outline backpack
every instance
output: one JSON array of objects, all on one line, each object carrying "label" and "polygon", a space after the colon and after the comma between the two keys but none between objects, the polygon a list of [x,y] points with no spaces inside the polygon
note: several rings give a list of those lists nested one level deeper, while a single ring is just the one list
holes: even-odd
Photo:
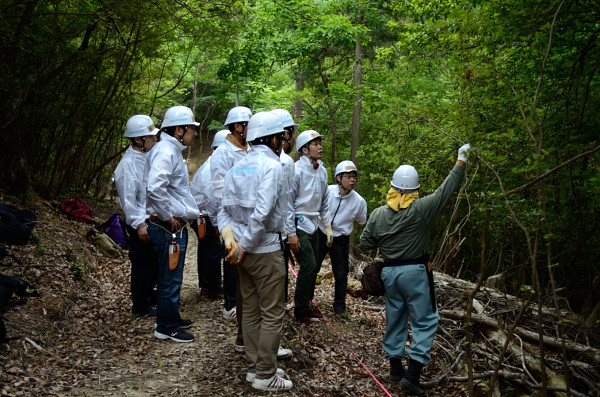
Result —
[{"label": "backpack", "polygon": [[121,218],[120,214],[115,212],[110,215],[109,219],[96,228],[100,231],[107,235],[117,244],[122,248],[128,248],[128,238],[129,238],[127,230],[125,223]]},{"label": "backpack", "polygon": [[28,241],[32,230],[37,222],[37,218],[33,212],[28,210],[22,210],[8,204],[0,204],[0,242],[1,242],[13,245],[25,245]]},{"label": "backpack", "polygon": [[2,315],[8,311],[12,307],[22,303],[22,299],[16,302],[10,302],[12,297],[13,293],[22,298],[30,296],[40,296],[36,291],[31,291],[31,287],[29,283],[21,278],[0,274],[0,344],[6,340],[6,329]]},{"label": "backpack", "polygon": [[123,256],[124,252],[122,248],[118,245],[108,236],[102,232],[93,228],[87,233],[86,237],[106,256],[113,258],[117,258]]},{"label": "backpack", "polygon": [[64,213],[71,216],[77,220],[81,221],[86,223],[95,224],[94,216],[92,208],[87,204],[81,200],[77,199],[65,199],[59,204],[59,209]]},{"label": "backpack", "polygon": [[383,283],[381,279],[381,274],[383,266],[383,262],[373,261],[367,266],[363,269],[363,273],[360,281],[362,285],[363,289],[367,294],[375,296],[383,296],[385,293],[385,289]]}]

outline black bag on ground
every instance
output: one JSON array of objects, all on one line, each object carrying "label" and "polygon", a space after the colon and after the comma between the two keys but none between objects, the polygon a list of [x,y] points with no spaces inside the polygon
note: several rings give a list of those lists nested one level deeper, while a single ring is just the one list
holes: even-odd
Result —
[{"label": "black bag on ground", "polygon": [[21,278],[0,274],[0,343],[4,342],[6,337],[6,330],[3,317],[1,316],[11,308],[23,302],[22,298],[15,302],[10,302],[14,293],[21,298],[32,296],[40,296],[36,291],[32,291],[29,283]]},{"label": "black bag on ground", "polygon": [[363,273],[360,281],[362,285],[363,289],[367,294],[375,296],[383,296],[385,293],[385,289],[383,283],[381,279],[381,274],[383,266],[383,262],[374,261],[363,269]]},{"label": "black bag on ground", "polygon": [[0,204],[0,242],[1,242],[13,245],[25,245],[28,241],[32,230],[37,222],[37,218],[33,212],[28,210],[21,210],[9,204]]}]

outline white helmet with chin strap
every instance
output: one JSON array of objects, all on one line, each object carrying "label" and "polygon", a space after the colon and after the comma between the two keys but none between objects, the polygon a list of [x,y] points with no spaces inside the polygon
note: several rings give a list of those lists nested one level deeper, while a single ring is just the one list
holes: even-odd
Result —
[{"label": "white helmet with chin strap", "polygon": [[419,188],[420,186],[418,173],[414,167],[410,165],[402,165],[397,168],[393,175],[391,182],[392,187],[393,187],[402,193],[409,193]]},{"label": "white helmet with chin strap", "polygon": [[283,134],[284,130],[279,118],[273,112],[257,112],[250,120],[248,124],[247,141],[252,142],[259,138],[266,137],[277,134]]},{"label": "white helmet with chin strap", "polygon": [[229,110],[226,120],[224,124],[226,126],[236,123],[249,122],[250,118],[252,114],[251,110],[247,107],[241,106],[237,106]]},{"label": "white helmet with chin strap", "polygon": [[303,147],[313,140],[318,139],[318,138],[323,139],[324,135],[319,134],[317,131],[313,130],[308,130],[304,131],[297,137],[296,142],[296,149],[300,154],[304,154],[302,152],[302,147]]},{"label": "white helmet with chin strap", "polygon": [[356,166],[352,161],[346,160],[341,162],[336,166],[335,173],[336,178],[339,174],[350,172],[356,172],[358,175],[358,171]]},{"label": "white helmet with chin strap", "polygon": [[161,129],[168,127],[177,126],[193,125],[197,127],[201,124],[197,122],[196,123],[193,112],[189,107],[183,106],[176,106],[169,108],[165,114],[163,121],[161,125]]},{"label": "white helmet with chin strap", "polygon": [[226,136],[231,132],[228,130],[219,130],[215,135],[212,143],[211,148],[215,149],[224,143],[226,139]]},{"label": "white helmet with chin strap", "polygon": [[141,137],[151,135],[155,135],[160,131],[155,127],[154,123],[150,117],[146,115],[134,115],[127,121],[124,136],[130,138]]}]

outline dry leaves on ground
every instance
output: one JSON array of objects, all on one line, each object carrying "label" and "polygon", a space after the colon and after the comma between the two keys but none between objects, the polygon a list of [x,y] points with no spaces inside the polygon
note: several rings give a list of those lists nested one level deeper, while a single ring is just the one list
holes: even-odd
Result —
[{"label": "dry leaves on ground", "polygon": [[[91,226],[68,219],[47,202],[33,208],[40,221],[35,230],[40,242],[20,247],[10,247],[10,252],[24,263],[0,268],[0,272],[26,279],[40,292],[40,298],[30,298],[7,313],[9,341],[0,346],[0,395],[23,396],[125,396],[180,395],[211,396],[262,395],[245,382],[246,366],[244,357],[233,350],[236,322],[222,319],[222,302],[201,297],[197,286],[195,235],[191,232],[181,299],[181,315],[194,321],[191,331],[195,336],[195,342],[187,344],[160,341],[153,337],[153,318],[131,318],[129,292],[129,266],[127,257],[112,259],[103,256],[85,237]],[[403,395],[398,385],[387,382],[389,367],[381,345],[385,327],[384,298],[348,296],[349,320],[338,319],[332,312],[333,280],[328,274],[330,267],[325,261],[316,291],[316,299],[328,320],[307,327],[294,321],[290,309],[285,319],[281,344],[294,350],[294,355],[278,363],[295,386],[286,396],[386,396],[385,387],[391,395]],[[437,283],[441,317],[430,365],[424,370],[422,378],[430,396],[462,396],[467,394],[466,371],[464,355],[464,323],[460,313],[467,283],[439,275]],[[532,393],[541,378],[514,352],[506,357],[502,369],[502,389]],[[476,373],[485,373],[494,369],[498,341],[492,340],[490,324],[480,322],[474,327],[473,364]],[[517,298],[510,297],[499,298],[487,290],[475,295],[485,308],[479,314],[510,323],[519,308]],[[573,389],[598,395],[598,364],[585,359],[584,352],[568,358],[583,365],[573,367]],[[573,341],[583,346],[599,346],[597,332],[573,323]],[[564,367],[557,351],[550,348],[545,351],[547,365],[560,374]],[[117,206],[96,203],[96,219],[106,219]],[[536,308],[531,307],[521,327],[535,329]],[[293,302],[295,281],[290,271],[289,303]],[[478,389],[485,389],[485,379],[476,379]],[[365,263],[354,263],[354,275]],[[526,374],[527,379],[510,376]]]}]

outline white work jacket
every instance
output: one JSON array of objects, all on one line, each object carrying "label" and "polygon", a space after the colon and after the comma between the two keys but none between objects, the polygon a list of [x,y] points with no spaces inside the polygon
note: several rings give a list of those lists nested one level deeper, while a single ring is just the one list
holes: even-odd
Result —
[{"label": "white work jacket", "polygon": [[[281,163],[283,167],[284,181],[284,186],[282,191],[285,195],[286,205],[286,220],[289,216],[289,211],[293,212],[293,204],[291,192],[292,187],[295,173],[295,165],[293,159],[289,155],[282,151],[280,157]],[[295,228],[290,230],[289,229],[286,221],[285,233],[284,238],[287,238],[287,235],[295,235]]]},{"label": "white work jacket", "polygon": [[146,207],[146,215],[151,216],[156,215],[161,221],[168,221],[173,217],[188,220],[197,219],[199,215],[198,207],[190,191],[188,171],[181,152],[187,148],[175,138],[163,132],[159,140],[150,152],[145,165],[144,178],[147,186]]},{"label": "white work jacket", "polygon": [[129,146],[119,163],[114,172],[114,178],[120,206],[124,213],[125,222],[130,226],[136,230],[145,224],[147,218],[146,211],[146,188],[144,184],[144,170],[147,153],[135,150],[132,146]]},{"label": "white work jacket", "polygon": [[[225,175],[236,163],[247,156],[246,150],[236,146],[226,138],[225,142],[218,147],[213,153],[211,157],[211,170],[212,192],[215,198],[218,211],[220,211],[221,207],[222,191],[223,193]],[[215,222],[216,225],[218,221],[218,214],[216,219],[211,218],[211,222]],[[251,151],[250,146],[248,146],[248,150]]]},{"label": "white work jacket", "polygon": [[[291,201],[293,204],[293,210],[288,214],[286,226],[286,230],[295,231],[289,235],[295,235],[296,227],[310,235],[315,233],[319,220],[319,215],[324,225],[330,225],[330,219],[328,203],[327,172],[319,159],[319,167],[315,170],[309,158],[303,155],[295,164],[295,174],[291,192]],[[297,226],[294,225],[297,217]]]},{"label": "white work jacket", "polygon": [[211,166],[210,164],[212,156],[210,156],[196,172],[190,185],[191,192],[202,215],[208,216],[211,221],[216,220],[218,209],[217,203],[212,191],[211,170]]},{"label": "white work jacket", "polygon": [[266,253],[275,252],[281,249],[280,234],[284,228],[286,211],[285,206],[285,199],[282,193],[283,183],[283,170],[279,158],[271,149],[264,145],[255,145],[245,158],[236,163],[226,175],[222,199],[222,207],[219,212],[218,225],[221,231],[226,225],[230,225],[234,233],[235,239],[240,245],[242,251],[252,253]]},{"label": "white work jacket", "polygon": [[[345,236],[349,236],[352,232],[355,222],[362,226],[366,223],[367,215],[367,206],[366,202],[356,191],[352,190],[346,196],[341,196],[338,184],[328,186],[329,191],[328,202],[331,219],[332,232],[334,237]],[[318,228],[325,234],[325,225],[321,221]]]}]

